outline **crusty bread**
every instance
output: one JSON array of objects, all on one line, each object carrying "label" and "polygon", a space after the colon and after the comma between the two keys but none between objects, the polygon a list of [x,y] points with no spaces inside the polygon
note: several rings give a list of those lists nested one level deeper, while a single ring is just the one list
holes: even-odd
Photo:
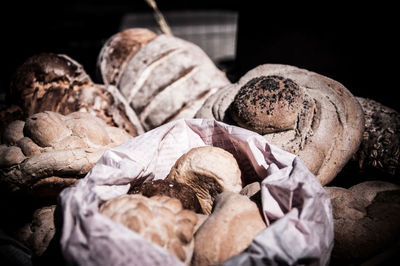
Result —
[{"label": "crusty bread", "polygon": [[16,233],[16,239],[18,240],[26,246],[31,250],[34,256],[41,256],[48,248],[51,241],[56,233],[56,229],[54,221],[54,213],[57,205],[52,205],[50,206],[45,206],[38,209],[33,213],[31,221],[20,228],[18,230]]},{"label": "crusty bread", "polygon": [[65,55],[49,53],[41,53],[28,58],[16,71],[11,83],[11,94],[14,100],[23,110],[25,118],[38,112],[51,111],[66,114],[77,111],[90,113],[104,120],[111,126],[119,127],[125,130],[133,136],[136,136],[144,132],[136,115],[119,91],[119,90],[112,86],[107,86],[93,83],[85,71],[82,65]]},{"label": "crusty bread", "polygon": [[232,119],[239,125],[243,127],[257,132],[262,135],[291,129],[295,129],[296,123],[303,106],[303,89],[299,87],[296,83],[289,79],[278,76],[270,75],[272,76],[261,76],[252,79],[240,88],[233,101],[231,107],[231,111]]},{"label": "crusty bread", "polygon": [[[145,130],[152,129],[169,121],[181,118],[192,118],[208,96],[215,92],[219,88],[230,83],[224,73],[218,69],[207,55],[196,45],[173,36],[163,34],[155,36],[143,29],[127,29],[110,37],[103,47],[98,59],[98,68],[106,82],[116,85],[138,115]],[[114,54],[121,54],[126,56],[118,56],[118,60],[112,60]],[[111,72],[111,76],[117,76],[117,78],[109,78]],[[144,34],[134,34],[138,31]]]},{"label": "crusty bread", "polygon": [[391,183],[379,181],[366,181],[353,186],[348,189],[339,187],[325,187],[331,199],[334,221],[334,228],[335,234],[332,258],[339,261],[357,263],[384,251],[399,241],[400,237],[400,186]]},{"label": "crusty bread", "polygon": [[120,76],[124,71],[128,62],[140,49],[157,36],[154,32],[144,28],[130,28],[117,33],[108,39],[106,43],[103,46],[98,57],[97,64],[97,68],[104,84],[108,84],[115,85],[119,83]]},{"label": "crusty bread", "polygon": [[210,146],[204,146],[202,147],[193,148],[179,158],[171,169],[169,175],[167,176],[167,180],[173,180],[190,186],[195,192],[198,198],[203,211],[206,214],[210,214],[215,197],[220,193],[224,191],[230,191],[239,193],[242,188],[241,172],[237,162],[233,155],[221,148]]},{"label": "crusty bread", "polygon": [[191,210],[197,213],[201,213],[202,212],[200,203],[192,188],[184,183],[180,183],[174,180],[165,180],[159,179],[145,182],[138,186],[134,186],[129,189],[128,194],[142,194],[143,196],[150,197],[158,195],[162,195],[167,196],[178,199],[181,201],[183,208]]},{"label": "crusty bread", "polygon": [[192,265],[212,265],[221,263],[227,259],[245,250],[250,244],[255,236],[267,227],[262,217],[256,204],[247,197],[233,192],[223,192],[216,197],[212,214],[209,217],[201,226],[195,234],[195,247],[192,261]]},{"label": "crusty bread", "polygon": [[[373,175],[390,177],[392,178],[398,176],[400,167],[400,115],[397,111],[371,99],[357,97],[357,99],[363,108],[365,120],[365,129],[362,142],[359,149],[352,159],[352,161],[356,163],[363,175]],[[400,180],[392,180],[398,183]]]},{"label": "crusty bread", "polygon": [[54,112],[40,112],[29,117],[24,121],[14,121],[5,128],[2,138],[3,142],[0,146],[0,182],[12,191],[25,191],[39,197],[45,197],[56,198],[61,189],[74,183],[76,179],[85,176],[106,150],[130,139],[132,136],[122,129],[109,126],[101,119],[86,113],[76,112],[65,116]]},{"label": "crusty bread", "polygon": [[245,74],[237,83],[228,85],[211,96],[207,100],[195,117],[200,118],[212,118],[232,124],[236,124],[264,135],[269,142],[283,149],[299,156],[306,165],[318,178],[322,184],[327,184],[336,176],[359,147],[364,129],[364,116],[360,105],[354,96],[341,84],[322,75],[292,66],[284,65],[267,64],[259,66]]},{"label": "crusty bread", "polygon": [[106,202],[100,207],[99,212],[115,221],[120,223],[139,234],[146,239],[166,249],[186,264],[190,263],[192,256],[194,243],[193,236],[194,230],[198,220],[196,213],[182,208],[182,204],[178,199],[165,196],[154,196],[150,198],[137,194],[131,194],[129,195],[122,195]]}]

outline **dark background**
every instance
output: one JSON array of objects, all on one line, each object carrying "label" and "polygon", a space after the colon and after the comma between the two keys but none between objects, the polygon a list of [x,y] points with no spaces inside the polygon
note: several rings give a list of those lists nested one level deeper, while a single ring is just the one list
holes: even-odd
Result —
[{"label": "dark background", "polygon": [[[377,3],[351,6],[337,2],[319,4],[296,4],[285,2],[280,4],[270,1],[243,1],[236,3],[229,1],[159,1],[158,5],[161,11],[176,10],[236,10],[239,14],[237,41],[237,57],[230,65],[230,78],[234,81],[250,69],[260,64],[267,63],[289,64],[310,70],[330,77],[342,83],[355,95],[372,98],[392,108],[398,109],[396,93],[398,89],[397,75],[399,52],[397,18],[394,7]],[[89,74],[95,79],[95,65],[97,56],[105,40],[118,31],[122,14],[138,12],[152,12],[144,0],[129,1],[115,0],[111,1],[93,0],[75,1],[14,1],[2,10],[1,23],[2,43],[2,55],[0,88],[2,92],[8,90],[10,79],[16,68],[30,56],[42,52],[64,53],[81,63]]]}]

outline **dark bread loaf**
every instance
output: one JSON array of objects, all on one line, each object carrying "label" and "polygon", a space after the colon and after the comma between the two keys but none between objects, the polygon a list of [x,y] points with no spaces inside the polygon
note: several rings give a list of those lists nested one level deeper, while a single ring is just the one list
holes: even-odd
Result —
[{"label": "dark bread loaf", "polygon": [[213,118],[228,123],[238,125],[262,134],[269,142],[283,149],[299,156],[310,170],[316,175],[322,184],[327,184],[338,174],[360,145],[364,128],[364,117],[362,109],[355,97],[341,84],[333,80],[313,72],[286,65],[267,64],[259,66],[245,74],[237,83],[227,86],[208,98],[196,115],[197,118]]},{"label": "dark bread loaf", "polygon": [[38,257],[42,255],[48,248],[56,232],[56,227],[54,221],[54,214],[56,205],[52,205],[50,206],[45,206],[38,209],[33,213],[31,222],[30,222],[19,228],[16,234],[16,239],[18,240],[26,246],[32,251],[33,255]]},{"label": "dark bread loaf", "polygon": [[66,55],[49,53],[41,53],[33,56],[27,59],[16,71],[12,80],[10,94],[15,102],[23,109],[25,118],[38,112],[49,111],[57,112],[63,114],[67,114],[78,111],[90,113],[104,120],[111,126],[119,127],[125,130],[134,137],[144,132],[136,115],[124,98],[116,88],[112,86],[106,86],[93,83],[81,65]]},{"label": "dark bread loaf", "polygon": [[353,186],[348,189],[337,187],[324,187],[331,198],[334,222],[334,231],[335,235],[332,255],[332,259],[353,264],[358,264],[373,256],[383,252],[396,244],[400,239],[400,186],[391,183],[379,181],[367,181]]},{"label": "dark bread loaf", "polygon": [[230,83],[224,73],[218,69],[207,55],[196,45],[173,36],[161,34],[156,36],[147,30],[134,28],[122,31],[110,37],[99,54],[97,65],[105,84],[115,84],[126,98],[138,116],[145,130],[152,129],[169,121],[181,118],[192,118],[208,96],[223,86]]},{"label": "dark bread loaf", "polygon": [[128,194],[142,194],[143,196],[150,197],[158,195],[168,196],[172,198],[176,198],[180,200],[182,204],[183,208],[191,210],[197,213],[201,213],[202,212],[200,204],[198,199],[195,193],[191,187],[185,184],[177,182],[174,180],[154,180],[152,181],[145,182],[138,186],[134,186],[129,189]]}]

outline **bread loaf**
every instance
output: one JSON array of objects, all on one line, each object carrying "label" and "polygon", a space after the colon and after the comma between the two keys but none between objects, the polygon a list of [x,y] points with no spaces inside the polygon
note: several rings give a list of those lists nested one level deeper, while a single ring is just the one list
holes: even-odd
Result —
[{"label": "bread loaf", "polygon": [[398,226],[400,222],[400,186],[391,183],[379,181],[366,181],[353,186],[348,189],[339,187],[325,187],[331,199],[334,221],[334,231],[335,235],[332,255],[332,259],[346,263],[357,264],[375,255],[384,251],[399,241],[400,237],[400,227]]},{"label": "bread loaf", "polygon": [[106,86],[94,83],[86,73],[82,65],[65,55],[49,53],[41,53],[28,58],[16,71],[12,80],[10,94],[15,102],[23,109],[25,118],[38,112],[49,111],[57,112],[63,114],[67,114],[78,111],[88,113],[96,116],[104,120],[108,125],[118,127],[125,130],[134,137],[144,132],[136,115],[124,98],[116,88],[112,86]]},{"label": "bread loaf", "polygon": [[195,193],[191,187],[185,184],[177,182],[174,180],[163,180],[154,180],[142,183],[140,186],[134,186],[129,189],[128,194],[142,194],[143,196],[150,197],[158,195],[162,195],[171,197],[179,199],[182,204],[183,208],[191,210],[197,213],[201,213],[202,212],[200,203]]},{"label": "bread loaf", "polygon": [[50,206],[45,206],[38,209],[33,213],[32,217],[32,221],[26,224],[17,231],[16,235],[16,239],[22,243],[29,248],[32,252],[34,256],[41,256],[47,249],[49,245],[55,234],[54,212],[57,205],[52,205]]},{"label": "bread loaf", "polygon": [[365,120],[365,129],[360,147],[353,157],[351,161],[360,172],[353,172],[350,174],[358,174],[361,176],[376,176],[385,177],[393,182],[398,183],[400,182],[397,178],[399,174],[400,164],[400,115],[398,112],[371,99],[357,97],[357,99],[363,108]]},{"label": "bread loaf", "polygon": [[213,95],[209,97],[195,117],[200,118],[212,118],[249,129],[263,135],[269,142],[283,149],[299,156],[306,165],[318,178],[322,184],[327,184],[333,179],[357,150],[360,144],[364,128],[364,116],[360,105],[354,96],[341,84],[333,80],[313,72],[286,65],[267,64],[259,66],[245,74],[237,83],[226,86]]},{"label": "bread loaf", "polygon": [[193,238],[194,229],[198,219],[196,214],[192,211],[183,209],[179,200],[175,198],[171,198],[167,196],[154,196],[150,198],[137,194],[131,194],[129,195],[122,195],[106,202],[100,207],[99,212],[115,221],[120,223],[139,234],[146,239],[166,249],[185,263],[189,265],[192,256],[194,243]]},{"label": "bread loaf", "polygon": [[137,114],[145,130],[154,128],[174,119],[185,118],[192,118],[196,112],[201,106],[207,97],[223,86],[230,83],[225,74],[220,71],[206,54],[196,45],[173,36],[161,34],[157,35],[145,29],[131,28],[118,33],[110,37],[103,47],[98,57],[98,67],[105,84],[113,84],[117,86]]},{"label": "bread loaf", "polygon": [[38,197],[45,197],[55,198],[64,187],[74,184],[77,179],[85,176],[106,150],[130,139],[132,136],[122,129],[109,126],[102,120],[87,113],[75,112],[65,116],[58,113],[48,111],[35,114],[23,121],[17,120],[9,124],[4,131],[2,138],[3,142],[0,146],[0,182],[12,191],[24,191]]},{"label": "bread loaf", "polygon": [[223,192],[215,198],[213,211],[209,217],[198,230],[195,235],[195,247],[192,261],[192,265],[210,265],[219,264],[231,257],[238,254],[246,249],[250,244],[255,236],[266,227],[257,205],[247,197],[233,192]]},{"label": "bread loaf", "polygon": [[242,188],[241,173],[237,162],[233,155],[221,148],[210,146],[205,146],[201,147],[193,148],[179,158],[174,165],[166,179],[176,181],[187,185],[193,189],[200,203],[203,213],[210,214],[215,197],[220,193],[224,191],[230,191],[239,193]]}]

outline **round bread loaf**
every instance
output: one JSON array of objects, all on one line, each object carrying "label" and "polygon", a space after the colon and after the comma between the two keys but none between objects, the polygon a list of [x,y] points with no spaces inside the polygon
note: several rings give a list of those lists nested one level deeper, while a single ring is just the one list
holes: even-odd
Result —
[{"label": "round bread loaf", "polygon": [[322,184],[327,184],[338,174],[360,145],[364,128],[364,117],[362,109],[355,97],[340,83],[319,74],[287,65],[266,64],[259,66],[245,74],[237,83],[226,86],[213,95],[209,97],[200,110],[196,114],[195,118],[211,118],[231,124],[238,125],[261,134],[271,143],[283,149],[299,156],[306,165],[318,178]]},{"label": "round bread loaf", "polygon": [[67,114],[78,111],[90,113],[104,120],[111,126],[119,127],[125,130],[133,136],[136,136],[144,132],[136,115],[119,91],[119,90],[112,86],[106,86],[93,83],[81,65],[66,55],[49,53],[41,53],[28,58],[16,71],[12,80],[10,94],[15,102],[23,109],[25,118],[36,113],[46,111],[53,111],[63,114]]},{"label": "round bread loaf", "polygon": [[387,249],[395,245],[400,239],[400,186],[391,183],[379,181],[367,181],[353,186],[348,189],[337,187],[325,187],[331,199],[334,221],[334,245],[332,253],[332,260],[344,263],[358,264],[373,256],[383,252]]},{"label": "round bread loaf", "polygon": [[223,192],[215,198],[213,211],[209,217],[200,227],[195,234],[195,247],[192,261],[192,265],[213,265],[222,263],[227,259],[245,250],[250,244],[255,236],[267,227],[256,204],[250,200],[247,196],[232,192]]},{"label": "round bread loaf", "polygon": [[146,239],[166,249],[188,265],[191,260],[194,246],[193,234],[198,218],[196,214],[192,211],[183,209],[181,203],[178,199],[165,196],[154,196],[150,198],[137,194],[132,194],[128,195],[122,195],[106,202],[100,207],[99,212],[115,221],[120,223],[139,234]]},{"label": "round bread loaf", "polygon": [[152,129],[169,121],[181,118],[192,118],[208,96],[223,86],[230,83],[224,73],[218,69],[207,55],[196,45],[173,36],[161,34],[156,35],[145,29],[131,28],[111,36],[104,45],[98,57],[97,66],[105,84],[113,84],[118,87],[137,114],[145,130]]},{"label": "round bread loaf", "polygon": [[10,191],[24,191],[39,197],[48,198],[55,198],[62,189],[75,183],[76,179],[85,176],[106,150],[129,140],[132,136],[122,129],[109,126],[101,119],[87,113],[75,112],[65,116],[58,113],[48,111],[35,114],[29,117],[24,121],[17,120],[9,124],[4,130],[0,147],[0,181],[2,185],[8,187]]},{"label": "round bread loaf", "polygon": [[241,191],[242,187],[241,172],[237,162],[233,155],[221,148],[210,146],[205,146],[201,147],[193,148],[179,158],[171,169],[169,174],[166,179],[176,181],[187,185],[193,189],[200,203],[203,213],[210,214],[215,197],[220,193],[224,191],[230,191],[238,193]]}]

